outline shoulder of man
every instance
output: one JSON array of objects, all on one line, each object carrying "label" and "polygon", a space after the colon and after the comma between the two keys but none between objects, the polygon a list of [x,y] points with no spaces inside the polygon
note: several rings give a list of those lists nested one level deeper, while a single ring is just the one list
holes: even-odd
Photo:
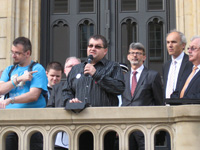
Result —
[{"label": "shoulder of man", "polygon": [[[44,68],[40,63],[35,62],[34,64],[30,64],[30,66],[29,67],[33,69],[31,70],[39,69],[37,68],[41,69],[45,69]],[[31,65],[32,65],[32,66],[31,67]]]},{"label": "shoulder of man", "polygon": [[64,80],[62,81],[61,81],[53,86],[53,90],[54,88],[55,90],[63,87],[66,81]]},{"label": "shoulder of man", "polygon": [[160,73],[157,71],[149,69],[146,68],[149,75],[154,76],[155,76],[159,75],[160,77]]}]

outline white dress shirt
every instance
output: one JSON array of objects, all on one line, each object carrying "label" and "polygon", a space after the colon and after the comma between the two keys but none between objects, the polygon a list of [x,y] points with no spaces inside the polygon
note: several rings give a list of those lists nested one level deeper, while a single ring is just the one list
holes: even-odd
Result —
[{"label": "white dress shirt", "polygon": [[[172,58],[172,62],[175,61],[176,61],[176,69],[174,73],[174,80],[173,91],[175,91],[177,83],[178,76],[182,62],[184,56],[184,52],[182,52],[175,60],[172,56],[171,60]],[[171,68],[172,64],[173,63],[171,63],[168,74],[168,79],[169,79],[172,71],[172,66]],[[170,80],[167,80],[166,90],[165,93],[167,94],[167,92],[170,87],[169,86],[169,82]],[[168,96],[166,95],[165,95],[166,98]]]}]

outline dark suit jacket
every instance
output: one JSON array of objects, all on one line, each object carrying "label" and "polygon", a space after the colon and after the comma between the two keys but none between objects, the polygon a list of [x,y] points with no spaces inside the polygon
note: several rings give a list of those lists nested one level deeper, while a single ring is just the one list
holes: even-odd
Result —
[{"label": "dark suit jacket", "polygon": [[[198,71],[198,73],[193,77],[188,86],[184,94],[183,99],[200,99],[200,71]],[[171,95],[171,98],[178,98],[180,97],[180,93],[188,77],[189,76],[184,76],[181,81],[179,86],[175,92]],[[189,74],[193,71],[191,71],[189,72],[188,70]]]},{"label": "dark suit jacket", "polygon": [[162,105],[164,104],[163,99],[163,95],[161,79],[159,73],[155,71],[151,70],[149,70],[145,67],[144,67],[136,87],[133,97],[131,96],[130,83],[130,77],[131,71],[125,74],[124,79],[125,77],[125,90],[122,95],[122,106],[145,106],[158,105]]},{"label": "dark suit jacket", "polygon": [[[187,68],[188,69],[191,70],[191,69],[193,65],[189,60],[189,56],[188,55],[184,53],[184,55],[181,66],[179,72],[177,81],[176,88],[176,90],[178,86],[179,87],[180,82],[182,79],[184,77],[189,75],[188,72]],[[166,92],[166,88],[168,77],[169,70],[172,60],[170,60],[164,64],[163,69],[163,82],[164,96],[165,98]],[[184,72],[186,73],[183,73]]]},{"label": "dark suit jacket", "polygon": [[65,81],[61,81],[61,82],[53,86],[51,93],[50,99],[49,99],[47,103],[47,107],[64,107],[63,92],[64,94],[63,90],[63,86],[64,88]]}]

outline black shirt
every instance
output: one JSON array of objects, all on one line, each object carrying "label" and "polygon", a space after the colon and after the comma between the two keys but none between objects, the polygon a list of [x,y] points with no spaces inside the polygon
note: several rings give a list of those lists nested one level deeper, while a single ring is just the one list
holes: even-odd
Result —
[{"label": "black shirt", "polygon": [[84,74],[84,68],[87,63],[87,62],[82,63],[73,67],[69,74],[66,82],[62,90],[66,92],[67,93],[63,93],[64,98],[65,102],[67,99],[67,101],[73,98],[77,98],[82,101],[89,103],[93,106],[118,106],[118,100],[117,95],[122,94],[125,88],[125,87],[123,74],[120,67],[118,63],[112,61],[106,60],[108,59],[104,58],[94,65],[94,66],[96,70],[95,74],[92,76],[88,76]]}]

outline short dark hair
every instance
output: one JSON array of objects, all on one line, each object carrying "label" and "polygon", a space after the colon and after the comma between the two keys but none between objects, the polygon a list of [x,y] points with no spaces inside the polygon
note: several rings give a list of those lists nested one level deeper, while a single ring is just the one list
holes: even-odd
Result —
[{"label": "short dark hair", "polygon": [[24,52],[28,51],[29,49],[30,51],[30,56],[32,52],[32,47],[31,43],[29,39],[25,37],[19,37],[17,38],[13,41],[13,45],[16,46],[19,44],[21,44],[23,47]]},{"label": "short dark hair", "polygon": [[142,43],[136,42],[138,43],[131,43],[129,47],[129,49],[130,49],[137,50],[135,49],[142,50],[143,51],[143,55],[146,55],[145,50],[145,49]]},{"label": "short dark hair", "polygon": [[60,62],[54,61],[53,61],[49,63],[48,64],[46,68],[46,70],[48,73],[50,69],[56,70],[57,71],[61,71],[63,74],[63,67]]},{"label": "short dark hair", "polygon": [[90,39],[91,39],[100,40],[98,39],[102,40],[104,48],[107,48],[108,46],[108,44],[106,38],[104,36],[97,34],[96,35],[92,35],[89,39],[88,42],[89,44]]}]

